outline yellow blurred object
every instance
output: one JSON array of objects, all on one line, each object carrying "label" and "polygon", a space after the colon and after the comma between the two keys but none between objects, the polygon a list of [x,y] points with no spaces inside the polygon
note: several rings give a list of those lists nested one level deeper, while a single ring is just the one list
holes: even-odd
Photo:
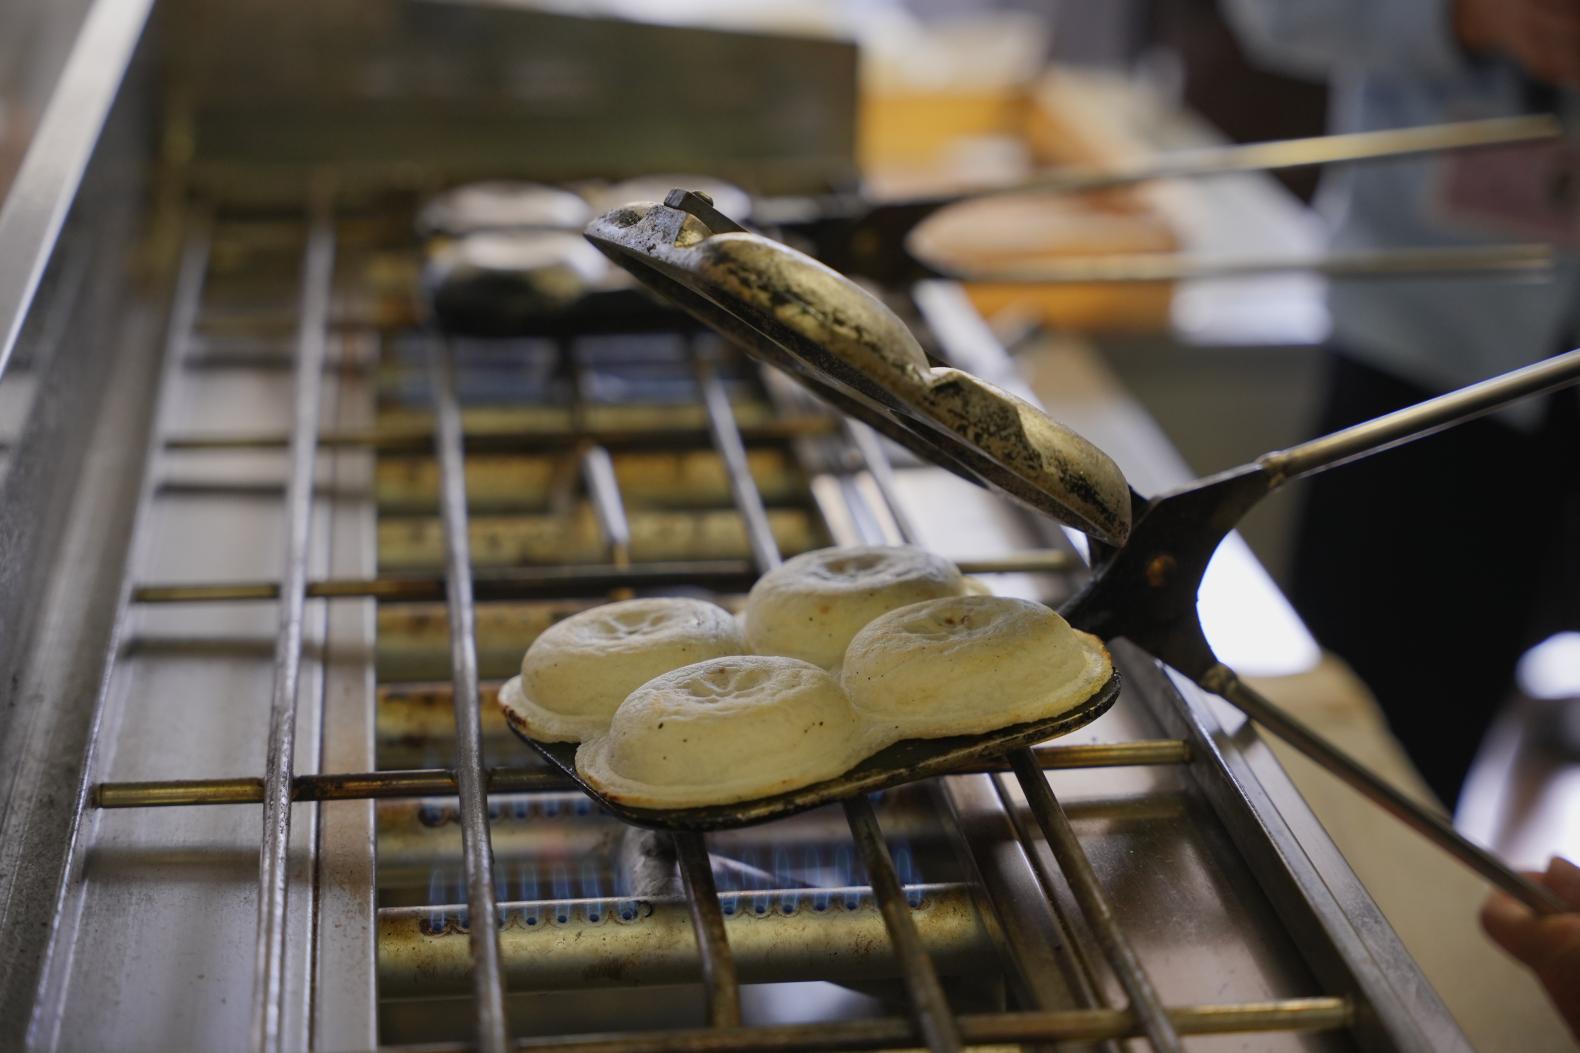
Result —
[{"label": "yellow blurred object", "polygon": [[[964,176],[959,167],[969,142],[1012,138],[1036,168],[1067,166],[1104,169],[1132,165],[1148,157],[1150,149],[1124,130],[1134,124],[1120,115],[1134,93],[1121,82],[1086,73],[1055,70],[1026,85],[953,92],[868,88],[862,101],[859,150],[870,191],[882,195],[940,192],[983,183],[980,170]],[[1050,263],[1091,255],[1172,253],[1179,249],[1178,238],[1144,186],[1084,195],[1015,195],[958,205],[929,220],[913,237],[911,248],[928,261],[965,268]],[[1010,310],[1066,330],[1148,332],[1168,328],[1173,283],[1050,285],[971,283],[965,288],[978,310],[987,315]],[[1008,182],[1026,173],[1017,169],[996,174],[993,181]]]},{"label": "yellow blurred object", "polygon": [[871,174],[895,170],[935,167],[961,139],[1021,134],[1026,125],[1029,102],[1024,91],[1016,87],[959,91],[870,90],[861,95],[858,124],[858,158],[864,172]]},{"label": "yellow blurred object", "polygon": [[[1130,200],[1111,196],[1076,198],[1043,194],[984,199],[955,206],[924,224],[911,237],[911,250],[927,261],[969,270],[974,267],[1028,266],[1091,255],[1172,253],[1179,243],[1162,219]],[[970,283],[965,287],[975,307],[986,316],[1010,309],[1032,315],[1054,328],[1113,331],[1153,331],[1167,325],[1173,285],[1161,282],[1138,284],[1068,284]]]}]

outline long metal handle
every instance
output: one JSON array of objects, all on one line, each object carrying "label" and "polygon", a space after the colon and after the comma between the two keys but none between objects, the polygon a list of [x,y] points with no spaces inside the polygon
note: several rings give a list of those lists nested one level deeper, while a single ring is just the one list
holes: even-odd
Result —
[{"label": "long metal handle", "polygon": [[1571,911],[1571,907],[1547,889],[1528,880],[1486,850],[1461,835],[1446,818],[1407,797],[1246,684],[1230,668],[1217,663],[1197,681],[1200,685],[1231,703],[1253,721],[1274,734],[1495,885],[1542,915]]},{"label": "long metal handle", "polygon": [[[1199,178],[1230,174],[1378,160],[1432,153],[1554,140],[1564,134],[1560,120],[1550,115],[1526,115],[1394,129],[1212,147],[1164,154],[1118,168],[1062,167],[1015,181],[948,194],[884,201],[875,207],[891,216],[905,216],[904,229],[938,210],[963,201],[1028,192],[1078,193],[1116,189],[1158,179]],[[828,202],[819,199],[802,197],[762,199],[754,204],[753,221],[771,226],[814,223],[827,214]]]},{"label": "long metal handle", "polygon": [[927,259],[926,264],[947,279],[961,282],[1042,285],[1077,284],[1124,284],[1270,276],[1291,273],[1311,273],[1345,278],[1484,277],[1492,275],[1527,277],[1551,271],[1556,256],[1550,247],[1535,243],[1485,246],[1384,249],[1302,256],[1241,256],[1213,259],[1175,253],[1076,256],[1036,264],[994,267],[955,267],[941,260]]},{"label": "long metal handle", "polygon": [[1437,432],[1494,411],[1520,399],[1559,388],[1580,380],[1580,348],[1331,434],[1281,451],[1266,454],[1257,461],[1277,486],[1291,479],[1343,464]]},{"label": "long metal handle", "polygon": [[1509,117],[1217,147],[1171,153],[1124,168],[1105,170],[1060,170],[1036,176],[1009,190],[1089,191],[1116,188],[1161,178],[1199,177],[1255,171],[1269,171],[1329,164],[1383,159],[1465,149],[1545,141],[1557,138],[1564,132],[1560,120],[1546,114]]}]

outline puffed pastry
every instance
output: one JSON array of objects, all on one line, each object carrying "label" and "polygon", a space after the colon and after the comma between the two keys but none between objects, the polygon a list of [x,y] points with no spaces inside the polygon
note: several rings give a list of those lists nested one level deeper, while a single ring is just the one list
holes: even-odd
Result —
[{"label": "puffed pastry", "polygon": [[579,613],[551,626],[534,641],[523,657],[520,675],[503,685],[499,697],[508,719],[531,738],[551,742],[579,741],[606,730],[616,710],[634,690],[660,674],[707,659],[744,653],[749,650],[731,613],[714,604],[691,598],[644,598],[606,604]]}]

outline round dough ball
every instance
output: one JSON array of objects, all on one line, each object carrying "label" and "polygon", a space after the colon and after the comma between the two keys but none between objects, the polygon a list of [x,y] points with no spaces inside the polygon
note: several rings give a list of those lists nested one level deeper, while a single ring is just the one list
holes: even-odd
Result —
[{"label": "round dough ball", "polygon": [[857,713],[886,741],[982,733],[1057,715],[1091,698],[1112,676],[1111,660],[1100,639],[1073,629],[1059,614],[1040,604],[1020,599],[989,596],[961,596],[912,604],[879,617],[859,632],[849,646],[841,681]]},{"label": "round dough ball", "polygon": [[508,681],[498,696],[508,718],[529,736],[542,741],[580,741],[607,728],[614,712],[632,691],[658,675],[698,661],[746,652],[746,644],[732,615],[715,604],[688,598],[645,598],[600,605],[552,625],[535,640],[523,656],[521,675]]},{"label": "round dough ball", "polygon": [[853,636],[874,618],[896,608],[924,600],[957,595],[965,590],[964,580],[952,562],[916,547],[859,546],[816,550],[792,558],[759,579],[750,592],[743,614],[747,640],[755,652],[796,657],[831,670],[839,665]]},{"label": "round dough ball", "polygon": [[601,792],[622,803],[640,807],[687,807],[735,802],[785,792],[838,776],[874,751],[837,682],[827,671],[800,660],[774,656],[744,656],[713,659],[667,673],[637,688],[617,710],[607,732],[584,742],[575,755],[578,773]]}]

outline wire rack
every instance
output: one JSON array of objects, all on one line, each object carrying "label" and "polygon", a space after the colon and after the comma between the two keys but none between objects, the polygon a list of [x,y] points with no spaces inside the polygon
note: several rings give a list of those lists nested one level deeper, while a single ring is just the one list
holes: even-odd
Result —
[{"label": "wire rack", "polygon": [[[1126,933],[1064,807],[1044,774],[1050,769],[1190,765],[1198,759],[1187,737],[1037,747],[968,770],[989,775],[1045,897],[1058,913],[1056,887],[1067,887],[1127,1003],[1052,1010],[958,1013],[953,1011],[871,801],[861,796],[843,804],[847,833],[866,874],[909,1008],[903,1017],[743,1028],[739,972],[709,857],[709,837],[676,834],[673,846],[694,945],[694,979],[705,988],[708,1027],[512,1041],[507,1026],[500,918],[513,904],[497,900],[489,815],[491,797],[564,793],[572,787],[562,776],[538,767],[489,767],[483,754],[476,609],[480,599],[544,598],[580,602],[637,588],[685,586],[735,595],[782,560],[769,512],[750,467],[747,442],[774,440],[793,446],[810,437],[839,445],[850,469],[879,495],[893,542],[918,539],[883,444],[865,426],[795,409],[742,426],[720,374],[724,351],[707,337],[688,337],[689,363],[706,424],[644,431],[598,427],[582,417],[559,435],[529,437],[465,426],[457,388],[463,377],[452,340],[398,323],[423,347],[431,390],[432,424],[331,431],[320,427],[323,379],[345,331],[386,323],[345,317],[335,304],[337,221],[326,203],[313,211],[302,233],[293,357],[293,410],[288,432],[156,435],[157,450],[284,449],[289,458],[285,568],[278,581],[127,583],[121,603],[128,607],[254,601],[276,603],[278,615],[264,775],[84,785],[72,853],[82,853],[82,817],[94,810],[262,804],[251,1047],[264,1053],[281,1049],[292,805],[328,801],[447,797],[455,799],[462,833],[468,961],[475,1013],[475,1048],[595,1051],[805,1050],[925,1048],[943,1052],[970,1046],[1145,1038],[1155,1050],[1180,1050],[1181,1036],[1255,1031],[1316,1032],[1355,1028],[1361,1005],[1354,991],[1251,1003],[1166,1005]],[[294,740],[306,601],[320,599],[442,600],[448,613],[455,745],[453,768],[297,772]],[[308,558],[319,455],[335,449],[433,452],[443,530],[443,574],[378,574],[359,578],[313,577]],[[596,515],[602,556],[597,562],[499,569],[474,566],[464,456],[469,450],[550,448],[578,450],[586,493]],[[750,558],[633,561],[631,526],[609,450],[704,442],[720,457]],[[176,283],[166,370],[189,348],[203,314],[205,277],[211,266],[213,221],[195,212]],[[959,560],[966,573],[1018,572],[1079,574],[1081,565],[1067,547]],[[1036,937],[1015,931],[1003,939],[1011,958],[1034,974],[1025,950]],[[1046,846],[1056,870],[1041,864]]]}]

